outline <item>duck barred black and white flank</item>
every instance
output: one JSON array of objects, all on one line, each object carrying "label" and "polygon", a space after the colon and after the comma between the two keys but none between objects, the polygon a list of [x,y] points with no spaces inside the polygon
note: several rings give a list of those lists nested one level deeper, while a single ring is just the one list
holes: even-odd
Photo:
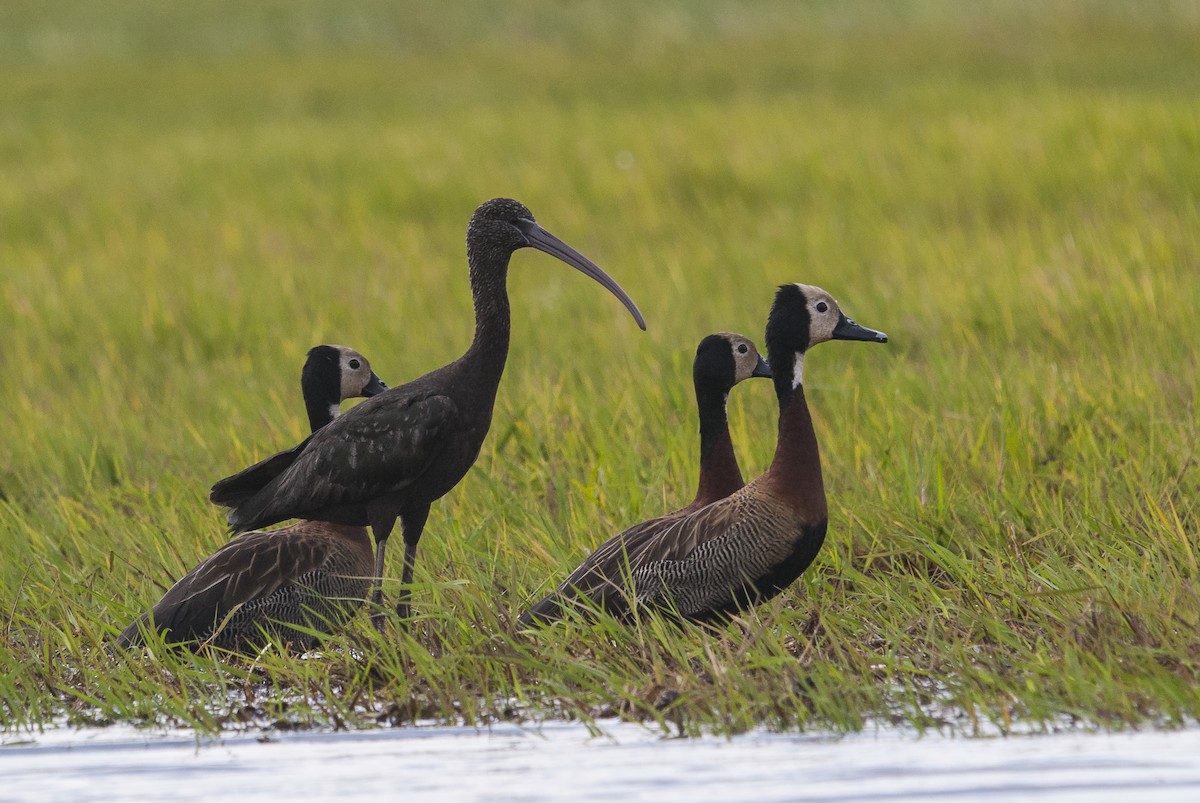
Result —
[{"label": "duck barred black and white flank", "polygon": [[[685,516],[664,518],[648,528],[633,528],[631,538],[620,535],[596,551],[607,556],[575,579],[577,599],[620,618],[630,617],[637,606],[662,608],[694,621],[719,620],[771,598],[793,583],[813,561],[825,538],[828,516],[817,442],[805,396],[802,373],[805,356],[811,347],[832,339],[887,342],[887,335],[858,325],[844,315],[832,297],[820,288],[799,284],[782,286],[777,292],[766,329],[766,344],[780,411],[776,452],[768,471],[740,490]],[[522,618],[527,622],[542,621],[538,605]]]},{"label": "duck barred black and white flank", "polygon": [[[220,548],[172,586],[150,612],[139,617],[119,635],[118,644],[124,648],[142,644],[144,631],[155,629],[167,643],[206,644],[230,650],[256,649],[272,637],[306,649],[355,613],[370,591],[373,566],[371,542],[366,529],[309,520],[271,531],[245,533]],[[387,389],[362,355],[347,347],[323,345],[310,350],[302,375],[302,389],[311,428],[315,432],[336,418],[342,400],[362,396],[371,397]]]},{"label": "duck barred black and white flank", "polygon": [[736,384],[751,377],[771,377],[770,368],[751,340],[741,335],[729,333],[717,333],[706,337],[699,344],[693,364],[693,380],[698,413],[700,440],[699,480],[695,498],[683,508],[659,518],[640,523],[611,539],[595,551],[551,594],[533,606],[519,618],[519,624],[527,625],[536,621],[547,622],[560,617],[569,601],[591,596],[608,583],[604,567],[634,555],[652,541],[653,534],[668,520],[688,515],[742,488],[745,483],[734,452],[728,426],[727,407],[728,395]]},{"label": "duck barred black and white flank", "polygon": [[[553,255],[599,282],[621,300],[644,330],[645,322],[630,297],[601,269],[541,227],[525,206],[511,199],[494,199],[478,207],[468,224],[467,251],[475,317],[474,339],[465,354],[454,362],[360,404],[303,443],[212,487],[211,500],[233,508],[228,516],[232,530],[240,532],[297,517],[371,527],[376,540],[374,575],[381,583],[386,543],[397,519],[401,522],[405,551],[401,596],[396,608],[401,617],[408,617],[408,596],[418,544],[432,503],[455,487],[475,461],[490,426],[495,398],[509,349],[510,311],[506,282],[511,254],[520,248],[533,247]],[[257,483],[253,489],[243,479],[249,475]],[[381,588],[377,586],[372,599],[381,601]]]}]

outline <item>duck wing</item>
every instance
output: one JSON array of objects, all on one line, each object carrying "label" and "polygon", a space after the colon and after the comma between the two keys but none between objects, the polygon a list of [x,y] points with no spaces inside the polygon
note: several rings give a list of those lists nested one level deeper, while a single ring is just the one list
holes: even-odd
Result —
[{"label": "duck wing", "polygon": [[653,538],[655,532],[669,521],[673,514],[645,521],[631,527],[606,541],[589,555],[552,593],[533,605],[518,618],[518,624],[529,625],[536,622],[547,623],[562,618],[568,605],[583,599],[597,600],[602,589],[621,577],[621,568],[626,566],[634,559],[630,556],[640,553]]},{"label": "duck wing", "polygon": [[282,586],[322,566],[329,557],[330,547],[328,539],[306,536],[302,524],[271,531],[247,533],[229,542],[195,567],[169,589],[151,611],[133,622],[119,635],[118,644],[124,647],[139,643],[142,629],[153,626],[170,642],[204,640],[225,617],[239,606],[270,595]]},{"label": "duck wing", "polygon": [[769,495],[741,493],[705,508],[675,523],[669,532],[664,531],[653,549],[639,556],[638,564],[629,573],[633,594],[623,593],[622,601],[635,597],[637,604],[666,609],[688,620],[719,621],[776,596],[793,583],[812,563],[824,542],[828,522],[824,511],[814,515],[798,514],[793,506]]},{"label": "duck wing", "polygon": [[642,597],[639,578],[653,578],[657,567],[672,562],[686,562],[706,543],[725,534],[737,520],[737,507],[728,500],[722,500],[692,513],[676,513],[639,523],[608,540],[594,551],[553,593],[533,606],[519,618],[522,624],[557,620],[564,614],[564,607],[572,603],[587,600],[618,617],[628,614],[630,580],[638,597]]}]

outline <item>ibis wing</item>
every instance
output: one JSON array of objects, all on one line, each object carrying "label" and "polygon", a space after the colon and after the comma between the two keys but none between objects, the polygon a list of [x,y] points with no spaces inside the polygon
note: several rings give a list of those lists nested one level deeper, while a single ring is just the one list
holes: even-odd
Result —
[{"label": "ibis wing", "polygon": [[362,403],[314,434],[289,467],[252,499],[231,513],[231,523],[240,531],[294,517],[316,516],[321,510],[363,503],[379,496],[399,492],[423,474],[436,459],[450,448],[452,436],[461,421],[457,407],[449,397],[438,395],[391,397],[381,395]]},{"label": "ibis wing", "polygon": [[280,452],[214,484],[210,492],[210,502],[227,507],[235,507],[247,501],[288,468],[303,451],[311,438],[311,436],[296,447]]}]

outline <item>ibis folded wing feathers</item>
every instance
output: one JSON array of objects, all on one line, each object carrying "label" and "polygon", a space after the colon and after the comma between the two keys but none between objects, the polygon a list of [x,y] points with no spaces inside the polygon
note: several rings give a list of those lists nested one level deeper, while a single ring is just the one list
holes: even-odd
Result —
[{"label": "ibis folded wing feathers", "polygon": [[230,525],[236,531],[245,531],[294,517],[319,518],[322,510],[360,505],[381,495],[398,493],[423,474],[446,449],[461,421],[456,403],[445,395],[429,394],[390,396],[386,393],[368,400],[313,435],[287,468],[257,494],[230,512]]},{"label": "ibis folded wing feathers", "polygon": [[308,444],[311,436],[297,446],[269,457],[237,473],[215,483],[210,490],[210,502],[227,507],[236,507],[250,500],[269,483],[287,469]]}]

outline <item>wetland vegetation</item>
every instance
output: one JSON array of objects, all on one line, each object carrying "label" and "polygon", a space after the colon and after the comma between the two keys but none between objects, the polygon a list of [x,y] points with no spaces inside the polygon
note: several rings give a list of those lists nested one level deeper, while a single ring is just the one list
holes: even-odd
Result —
[{"label": "wetland vegetation", "polygon": [[[1200,7],[1195,2],[688,2],[554,3],[214,2],[180,6],[9,1],[0,30],[0,339],[0,729],[117,722],[229,727],[344,727],[627,715],[690,733],[754,728],[855,730],[870,721],[958,727],[1184,725],[1200,715],[1200,586],[1197,329],[1200,287]],[[205,499],[211,482],[304,437],[297,371],[309,346],[332,341],[360,349],[392,385],[456,358],[470,342],[472,313],[462,236],[472,209],[497,194],[514,197],[618,280],[647,315],[647,334],[588,280],[527,249],[511,263],[512,346],[488,441],[464,483],[435,505],[423,537],[411,632],[375,633],[365,615],[304,659],[271,649],[248,661],[162,650],[117,655],[106,646],[172,582],[227,540],[222,514]],[[829,492],[830,533],[815,563],[789,591],[723,629],[680,628],[654,616],[635,624],[566,622],[531,636],[512,623],[595,546],[628,525],[683,505],[695,490],[697,440],[689,361],[701,337],[725,329],[760,339],[775,285],[796,280],[829,289],[851,316],[892,336],[885,349],[831,343],[813,351],[805,375]],[[738,386],[729,403],[734,444],[747,477],[761,473],[774,451],[775,406],[768,382]]]}]

